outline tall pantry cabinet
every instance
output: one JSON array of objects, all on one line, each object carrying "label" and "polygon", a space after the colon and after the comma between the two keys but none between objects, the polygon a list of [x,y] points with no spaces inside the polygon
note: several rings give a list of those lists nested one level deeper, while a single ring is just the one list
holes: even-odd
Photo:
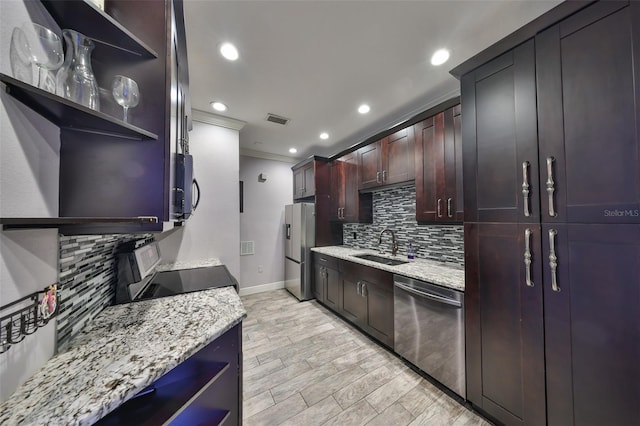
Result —
[{"label": "tall pantry cabinet", "polygon": [[622,425],[640,424],[640,187],[640,2],[598,2],[537,33],[535,37],[462,76],[466,283],[467,358],[468,400],[504,424],[595,425],[611,424]]}]

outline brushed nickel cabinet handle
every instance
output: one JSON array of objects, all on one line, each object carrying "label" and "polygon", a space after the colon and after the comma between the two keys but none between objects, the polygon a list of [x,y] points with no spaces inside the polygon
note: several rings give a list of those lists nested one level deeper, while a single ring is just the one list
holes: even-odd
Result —
[{"label": "brushed nickel cabinet handle", "polygon": [[531,268],[532,258],[530,246],[531,231],[528,227],[525,231],[525,251],[524,255],[525,273],[525,281],[527,286],[532,287],[535,285],[531,279]]},{"label": "brushed nickel cabinet handle", "polygon": [[447,201],[447,214],[449,218],[451,218],[453,217],[452,210],[452,198],[448,198]]},{"label": "brushed nickel cabinet handle", "polygon": [[439,198],[437,201],[437,215],[438,217],[442,217],[441,206],[442,199]]},{"label": "brushed nickel cabinet handle", "polygon": [[367,293],[366,282],[362,282],[361,287],[361,296],[363,297],[367,297]]},{"label": "brushed nickel cabinet handle", "polygon": [[381,183],[380,176],[381,173],[378,171],[376,174],[376,181],[377,183]]},{"label": "brushed nickel cabinet handle", "polygon": [[341,210],[340,216],[341,214],[341,219],[344,219],[344,207],[343,207],[339,210]]},{"label": "brushed nickel cabinet handle", "polygon": [[554,207],[554,193],[555,189],[554,187],[555,183],[553,179],[553,162],[555,161],[554,157],[549,156],[546,160],[547,168],[547,172],[548,178],[546,182],[546,189],[548,194],[549,208],[549,217],[556,217],[557,213]]},{"label": "brushed nickel cabinet handle", "polygon": [[528,161],[524,161],[522,164],[523,181],[522,186],[522,190],[524,205],[524,216],[527,217],[531,216],[529,205],[529,201],[530,187],[528,179],[528,175],[529,167],[530,163]]},{"label": "brushed nickel cabinet handle", "polygon": [[361,288],[362,282],[360,281],[358,281],[356,285],[357,289],[357,293],[358,295],[362,295],[361,292]]},{"label": "brushed nickel cabinet handle", "polygon": [[382,173],[382,181],[383,183],[386,182],[386,170],[383,170]]},{"label": "brushed nickel cabinet handle", "polygon": [[549,260],[549,264],[551,272],[551,284],[553,292],[560,292],[561,290],[558,285],[557,278],[557,273],[558,259],[556,255],[555,246],[555,236],[557,235],[557,231],[551,228],[548,233],[549,235],[549,243],[550,249]]}]

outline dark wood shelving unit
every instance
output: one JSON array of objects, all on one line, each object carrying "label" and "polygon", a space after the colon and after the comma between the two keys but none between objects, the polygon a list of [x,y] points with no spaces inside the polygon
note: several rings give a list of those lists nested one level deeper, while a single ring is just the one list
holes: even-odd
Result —
[{"label": "dark wood shelving unit", "polygon": [[61,27],[76,30],[98,43],[145,58],[158,58],[157,53],[145,43],[111,16],[89,1],[49,0],[41,0],[43,5]]},{"label": "dark wood shelving unit", "polygon": [[4,74],[0,74],[0,79],[6,86],[7,93],[26,105],[59,127],[74,130],[139,140],[158,140],[158,135],[118,119],[112,116],[99,112],[26,83]]},{"label": "dark wood shelving unit", "polygon": [[63,226],[78,225],[109,224],[154,224],[159,222],[157,217],[65,217],[60,217],[44,218],[0,218],[0,222],[3,230],[51,228],[55,228]]}]

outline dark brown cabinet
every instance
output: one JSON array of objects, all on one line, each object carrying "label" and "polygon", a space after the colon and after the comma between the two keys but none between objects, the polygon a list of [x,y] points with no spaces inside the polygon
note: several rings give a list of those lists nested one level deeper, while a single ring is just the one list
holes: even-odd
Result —
[{"label": "dark brown cabinet", "polygon": [[394,330],[393,303],[393,277],[391,273],[374,268],[363,266],[349,261],[341,260],[322,254],[314,253],[314,290],[317,300],[337,313],[388,347],[393,348]]},{"label": "dark brown cabinet", "polygon": [[302,199],[316,196],[317,195],[329,195],[329,189],[330,172],[327,159],[315,156],[297,164],[292,167],[293,177],[293,196],[294,200]]},{"label": "dark brown cabinet", "polygon": [[358,192],[358,178],[359,172],[357,162],[357,152],[353,152],[332,161],[331,166],[331,220],[343,222],[353,222],[370,223],[372,220],[372,194],[368,193],[362,194]]},{"label": "dark brown cabinet", "polygon": [[463,218],[462,162],[461,113],[460,104],[414,125],[415,142],[416,220],[420,223],[462,222]]},{"label": "dark brown cabinet", "polygon": [[640,365],[640,329],[637,322],[640,317],[640,217],[640,109],[640,47],[634,42],[640,38],[640,4],[633,2],[596,2],[554,25],[549,25],[532,39],[462,76],[462,97],[465,213],[466,325],[468,400],[504,424],[595,425],[605,424],[640,425]]},{"label": "dark brown cabinet", "polygon": [[381,186],[411,181],[415,178],[414,145],[413,127],[406,127],[378,141],[360,148],[357,152],[359,177],[358,184],[358,189],[369,189]]}]

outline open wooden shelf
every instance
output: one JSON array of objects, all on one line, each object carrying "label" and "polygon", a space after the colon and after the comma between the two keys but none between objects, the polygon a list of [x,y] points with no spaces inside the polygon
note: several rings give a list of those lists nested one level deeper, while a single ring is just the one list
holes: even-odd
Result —
[{"label": "open wooden shelf", "polygon": [[79,32],[98,43],[139,56],[147,58],[157,58],[157,53],[115,19],[100,9],[90,1],[64,0],[40,0],[61,28],[68,28]]},{"label": "open wooden shelf", "polygon": [[0,218],[0,222],[3,230],[50,228],[57,228],[62,226],[77,225],[110,224],[151,224],[158,223],[158,217],[145,217],[68,217],[38,218]]},{"label": "open wooden shelf", "polygon": [[158,140],[158,135],[118,119],[112,116],[99,112],[26,83],[4,74],[0,74],[0,79],[6,86],[6,91],[12,96],[32,109],[39,114],[59,127],[75,130],[139,140]]}]

